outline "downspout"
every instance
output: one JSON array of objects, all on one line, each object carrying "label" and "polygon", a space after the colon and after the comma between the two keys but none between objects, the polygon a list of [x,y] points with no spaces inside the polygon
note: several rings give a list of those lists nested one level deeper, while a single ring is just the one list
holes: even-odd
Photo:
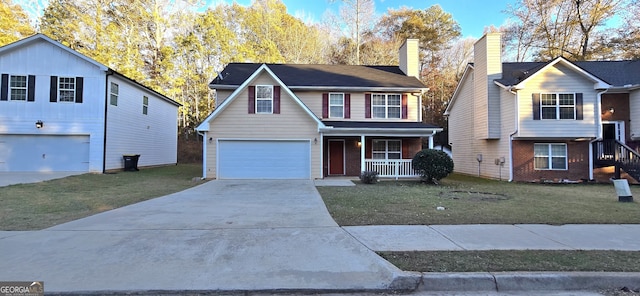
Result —
[{"label": "downspout", "polygon": [[207,161],[206,154],[207,156],[207,143],[208,141],[207,136],[207,132],[202,133],[202,132],[196,130],[197,134],[202,136],[203,142],[203,149],[202,153],[203,161],[202,175],[201,179],[203,180],[206,179]]},{"label": "downspout", "polygon": [[110,94],[108,86],[109,86],[109,76],[112,76],[114,74],[113,70],[109,69],[106,71],[105,82],[105,101],[104,114],[103,137],[103,144],[102,167],[102,174],[106,173],[106,163],[107,143],[107,123],[109,100],[109,96]]},{"label": "downspout", "polygon": [[323,147],[324,139],[324,133],[320,131],[320,169],[319,167],[320,173],[320,179],[324,179],[324,168],[323,170],[324,164],[324,145]]},{"label": "downspout", "polygon": [[593,172],[594,168],[593,145],[594,142],[602,140],[602,127],[601,108],[602,110],[601,103],[602,95],[608,91],[606,90],[597,93],[597,102],[596,107],[595,120],[597,128],[597,137],[589,142],[589,180],[594,180]]},{"label": "downspout", "polygon": [[518,99],[519,99],[517,91],[513,91],[513,87],[511,85],[507,90],[515,96],[515,128],[513,132],[509,135],[509,143],[508,147],[509,155],[509,178],[508,182],[513,182],[514,178],[514,174],[513,155],[513,149],[512,145],[513,141],[513,137],[518,133],[519,129],[519,109]]}]

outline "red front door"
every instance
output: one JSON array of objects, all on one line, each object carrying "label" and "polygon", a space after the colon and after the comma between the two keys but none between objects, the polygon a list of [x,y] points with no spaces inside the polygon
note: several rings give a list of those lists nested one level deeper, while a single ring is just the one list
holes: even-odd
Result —
[{"label": "red front door", "polygon": [[329,140],[329,175],[345,175],[344,168],[344,141],[340,140]]}]

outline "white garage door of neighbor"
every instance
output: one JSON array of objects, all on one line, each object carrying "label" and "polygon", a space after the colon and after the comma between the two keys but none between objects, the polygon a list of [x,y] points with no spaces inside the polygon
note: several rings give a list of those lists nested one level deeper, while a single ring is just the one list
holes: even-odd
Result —
[{"label": "white garage door of neighbor", "polygon": [[233,140],[220,140],[218,143],[218,179],[310,179],[310,141],[278,141],[256,140],[247,141]]},{"label": "white garage door of neighbor", "polygon": [[60,136],[50,135],[0,135],[0,171],[10,172],[29,171],[39,171],[43,172],[50,171],[89,171],[89,135]]}]

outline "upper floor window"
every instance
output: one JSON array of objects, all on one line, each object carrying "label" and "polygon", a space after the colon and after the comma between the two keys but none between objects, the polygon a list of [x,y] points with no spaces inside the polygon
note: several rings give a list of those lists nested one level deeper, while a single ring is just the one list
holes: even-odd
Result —
[{"label": "upper floor window", "polygon": [[117,84],[112,82],[111,84],[110,91],[110,104],[117,107],[118,103],[119,89],[119,85]]},{"label": "upper floor window", "polygon": [[10,90],[10,100],[15,101],[27,101],[27,76],[16,75],[12,75],[10,78],[10,84],[9,82]]},{"label": "upper floor window", "polygon": [[541,119],[576,119],[576,104],[575,95],[572,93],[560,93],[548,94],[542,93],[544,94],[540,94],[540,105]]},{"label": "upper floor window", "polygon": [[329,117],[332,118],[344,118],[344,94],[342,93],[330,93],[329,96]]},{"label": "upper floor window", "polygon": [[401,140],[373,140],[372,147],[372,159],[402,159],[401,144]]},{"label": "upper floor window", "polygon": [[552,144],[540,144],[536,143],[534,146],[534,169],[539,170],[567,170],[567,148],[566,144],[562,143]]},{"label": "upper floor window", "polygon": [[372,112],[373,118],[389,118],[400,119],[401,117],[402,102],[401,95],[397,94],[372,94]]},{"label": "upper floor window", "polygon": [[273,86],[269,85],[257,85],[256,88],[255,101],[256,107],[256,113],[260,113],[269,114],[273,113]]},{"label": "upper floor window", "polygon": [[148,108],[149,100],[147,96],[143,96],[143,114],[146,115],[148,114]]},{"label": "upper floor window", "polygon": [[58,102],[75,102],[76,94],[76,79],[73,77],[59,77],[58,86],[59,93]]}]

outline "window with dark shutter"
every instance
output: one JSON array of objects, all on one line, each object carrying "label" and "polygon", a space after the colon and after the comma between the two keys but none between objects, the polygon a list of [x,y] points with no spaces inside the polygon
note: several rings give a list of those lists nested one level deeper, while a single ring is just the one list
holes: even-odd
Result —
[{"label": "window with dark shutter", "polygon": [[345,94],[344,101],[344,118],[350,118],[350,94]]},{"label": "window with dark shutter", "polygon": [[533,116],[533,120],[540,120],[540,94],[538,93],[533,93],[532,96]]},{"label": "window with dark shutter", "polygon": [[365,118],[371,118],[371,95],[372,94],[369,93],[365,94]]},{"label": "window with dark shutter", "polygon": [[75,103],[83,103],[83,77],[76,77],[75,84],[76,82],[75,89]]},{"label": "window with dark shutter", "polygon": [[28,83],[27,88],[28,86],[27,97],[27,101],[30,102],[34,102],[35,100],[35,76],[33,75],[29,75],[28,78]]},{"label": "window with dark shutter", "polygon": [[274,89],[273,100],[273,114],[280,114],[281,98],[281,87],[279,86],[274,86],[273,89]]},{"label": "window with dark shutter", "polygon": [[58,101],[58,77],[56,76],[51,76],[50,81],[50,102],[54,102],[54,103]]},{"label": "window with dark shutter", "polygon": [[255,86],[249,86],[248,89],[248,113],[251,114],[255,114]]},{"label": "window with dark shutter", "polygon": [[329,116],[329,97],[328,93],[323,93],[322,96],[322,118],[328,118]]},{"label": "window with dark shutter", "polygon": [[401,104],[402,119],[407,119],[408,117],[408,99],[407,94],[403,94],[402,93]]},{"label": "window with dark shutter", "polygon": [[576,93],[576,100],[575,104],[576,108],[576,120],[582,120],[584,119],[583,114],[583,94],[581,93]]},{"label": "window with dark shutter", "polygon": [[7,101],[8,99],[8,85],[9,75],[7,74],[3,74],[1,75],[0,88],[0,101]]}]

